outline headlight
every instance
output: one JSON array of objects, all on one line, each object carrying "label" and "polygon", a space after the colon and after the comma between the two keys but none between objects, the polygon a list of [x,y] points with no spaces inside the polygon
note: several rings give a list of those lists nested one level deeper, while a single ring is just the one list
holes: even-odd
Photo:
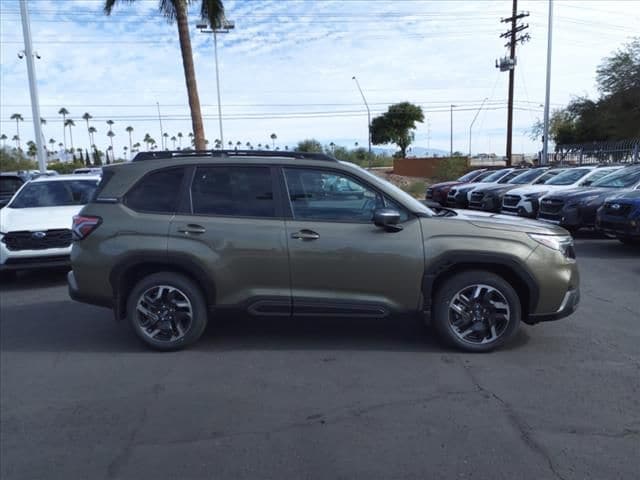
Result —
[{"label": "headlight", "polygon": [[575,258],[575,253],[573,247],[573,238],[569,235],[551,235],[528,233],[529,237],[541,244],[547,247],[562,253],[568,258]]}]

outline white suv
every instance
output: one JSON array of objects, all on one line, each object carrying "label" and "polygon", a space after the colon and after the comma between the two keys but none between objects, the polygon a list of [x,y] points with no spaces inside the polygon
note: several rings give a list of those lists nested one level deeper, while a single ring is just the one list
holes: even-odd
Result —
[{"label": "white suv", "polygon": [[24,269],[68,265],[71,246],[71,229],[73,218],[91,198],[101,177],[93,175],[82,174],[76,175],[43,176],[25,183],[15,194],[5,208],[0,211],[0,272],[4,273]]},{"label": "white suv", "polygon": [[584,186],[588,186],[595,181],[622,167],[604,167],[586,166],[566,169],[543,184],[530,185],[512,190],[504,195],[501,212],[502,214],[515,215],[533,218],[537,216],[540,199],[548,193],[563,190]]}]

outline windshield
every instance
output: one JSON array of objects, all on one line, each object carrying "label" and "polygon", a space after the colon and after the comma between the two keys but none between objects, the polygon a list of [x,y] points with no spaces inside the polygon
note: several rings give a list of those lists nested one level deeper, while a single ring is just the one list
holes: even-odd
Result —
[{"label": "windshield", "polygon": [[619,170],[618,168],[606,168],[602,169],[599,169],[594,173],[587,178],[587,179],[591,184],[600,179],[610,174]]},{"label": "windshield", "polygon": [[616,188],[624,188],[633,186],[636,182],[640,181],[640,168],[624,169],[606,176],[592,184],[593,187]]},{"label": "windshield", "polygon": [[571,185],[588,174],[593,169],[581,168],[576,169],[571,169],[563,172],[559,174],[552,179],[545,183],[548,185]]},{"label": "windshield", "polygon": [[551,179],[555,177],[559,174],[563,172],[563,170],[550,170],[533,182],[533,185],[545,184],[546,183]]},{"label": "windshield", "polygon": [[480,175],[482,175],[476,170],[469,172],[457,179],[457,181],[463,182],[467,182],[472,180]]},{"label": "windshield", "polygon": [[383,184],[386,189],[392,191],[396,197],[401,199],[405,206],[413,212],[423,212],[431,215],[435,215],[435,212],[413,197],[395,185],[377,176],[355,164],[349,162],[339,161],[341,163],[357,169],[359,173],[363,174],[375,184],[379,185]]},{"label": "windshield", "polygon": [[9,206],[14,209],[23,208],[50,207],[78,205],[83,205],[87,203],[91,197],[97,186],[97,180],[70,180],[68,181],[58,181],[36,182],[28,183],[13,200]]},{"label": "windshield", "polygon": [[521,170],[515,170],[510,173],[506,175],[497,182],[501,184],[507,183],[512,179],[522,174],[524,172]]},{"label": "windshield", "polygon": [[503,169],[494,172],[487,176],[483,181],[486,182],[493,182],[498,180],[503,176],[505,175],[505,170]]},{"label": "windshield", "polygon": [[530,183],[534,180],[542,175],[546,170],[538,169],[534,169],[520,174],[508,182],[510,184],[526,184]]},{"label": "windshield", "polygon": [[485,172],[484,172],[474,179],[473,180],[474,183],[481,182],[486,181],[484,180],[495,173],[494,171],[487,171]]}]

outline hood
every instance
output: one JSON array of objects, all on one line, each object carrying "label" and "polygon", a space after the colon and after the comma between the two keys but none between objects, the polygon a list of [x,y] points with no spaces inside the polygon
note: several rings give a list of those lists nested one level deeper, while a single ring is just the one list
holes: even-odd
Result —
[{"label": "hood", "polygon": [[458,192],[468,193],[469,191],[478,189],[482,189],[497,184],[494,182],[478,182],[474,183],[468,183],[462,184],[456,187],[455,187]]},{"label": "hood", "polygon": [[517,185],[507,184],[492,184],[487,186],[474,189],[474,192],[494,193],[501,194],[514,189],[518,187]]},{"label": "hood", "polygon": [[49,207],[15,209],[6,207],[0,210],[0,230],[4,233],[11,231],[42,231],[42,230],[71,228],[73,220],[73,216],[78,214],[83,205],[75,205],[73,206]]},{"label": "hood", "polygon": [[629,203],[636,204],[640,203],[640,190],[633,190],[629,191],[627,190],[607,197],[606,200],[612,202]]},{"label": "hood", "polygon": [[427,188],[431,188],[435,190],[437,189],[448,188],[461,184],[463,182],[453,181],[449,181],[447,182],[443,182],[434,184]]},{"label": "hood", "polygon": [[604,197],[613,193],[616,193],[616,189],[606,188],[600,188],[591,187],[587,188],[578,188],[554,192],[551,193],[545,196],[546,200],[552,198],[567,201],[569,200],[574,201],[580,201],[591,197],[596,198],[601,196]]},{"label": "hood", "polygon": [[521,217],[516,217],[479,211],[459,210],[455,210],[458,215],[454,217],[448,217],[452,220],[462,220],[467,221],[477,227],[490,229],[512,231],[526,233],[534,233],[552,235],[567,235],[567,231],[559,226]]}]

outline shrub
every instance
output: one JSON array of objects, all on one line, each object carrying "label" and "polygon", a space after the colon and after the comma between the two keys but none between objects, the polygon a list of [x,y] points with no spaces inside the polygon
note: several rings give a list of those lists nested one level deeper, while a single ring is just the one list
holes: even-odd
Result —
[{"label": "shrub", "polygon": [[0,171],[34,170],[38,168],[36,162],[25,157],[23,153],[14,149],[2,148],[0,151]]},{"label": "shrub", "polygon": [[453,180],[461,176],[468,171],[468,166],[466,157],[452,157],[440,161],[436,169],[435,175],[438,179],[445,180]]}]

